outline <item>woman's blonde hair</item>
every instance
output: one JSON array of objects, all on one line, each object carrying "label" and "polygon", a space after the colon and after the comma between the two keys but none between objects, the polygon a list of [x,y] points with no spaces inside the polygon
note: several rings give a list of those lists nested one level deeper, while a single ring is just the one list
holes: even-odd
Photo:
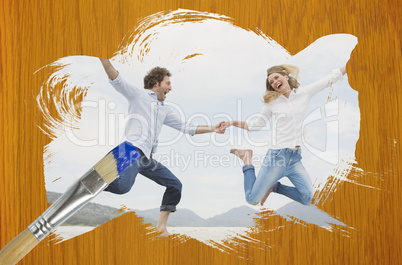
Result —
[{"label": "woman's blonde hair", "polygon": [[289,78],[288,82],[291,88],[291,89],[296,88],[298,88],[300,85],[297,80],[298,74],[299,74],[299,70],[297,66],[289,65],[277,65],[279,66],[274,66],[269,68],[267,71],[266,88],[266,92],[264,96],[263,95],[264,103],[266,103],[267,104],[272,101],[279,97],[282,93],[277,92],[270,84],[268,80],[269,75],[274,73],[278,73],[284,76],[288,76]]}]

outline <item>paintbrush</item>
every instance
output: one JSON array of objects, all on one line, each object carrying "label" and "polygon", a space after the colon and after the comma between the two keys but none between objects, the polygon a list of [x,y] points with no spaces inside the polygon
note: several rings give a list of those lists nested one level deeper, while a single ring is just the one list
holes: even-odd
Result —
[{"label": "paintbrush", "polygon": [[101,192],[133,163],[138,159],[140,155],[137,149],[131,144],[127,142],[123,142],[112,150],[75,183],[38,218],[4,247],[0,252],[0,265],[14,264],[18,262],[58,226],[65,221]]}]

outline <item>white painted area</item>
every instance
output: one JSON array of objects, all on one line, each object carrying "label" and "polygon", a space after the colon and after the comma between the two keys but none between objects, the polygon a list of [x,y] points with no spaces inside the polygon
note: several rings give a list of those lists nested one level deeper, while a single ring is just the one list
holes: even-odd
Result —
[{"label": "white painted area", "polygon": [[[186,119],[202,124],[215,124],[222,120],[245,120],[262,109],[261,99],[265,89],[266,68],[278,64],[296,64],[300,69],[300,83],[306,85],[330,73],[332,69],[344,66],[358,40],[353,36],[342,33],[321,38],[293,57],[276,42],[260,33],[242,29],[222,20],[222,16],[186,10],[178,10],[165,15],[159,14],[143,22],[142,27],[151,22],[155,25],[142,32],[141,39],[150,36],[145,42],[130,43],[112,58],[115,66],[128,80],[142,87],[142,78],[150,68],[159,65],[167,67],[173,74],[171,78],[173,89],[166,99]],[[42,128],[52,135],[52,142],[44,149],[46,190],[62,192],[118,143],[124,127],[124,119],[128,104],[108,83],[106,76],[97,58],[82,56],[73,56],[58,60],[54,65],[63,67],[49,79],[50,85],[65,80],[64,97],[76,86],[86,87],[88,91],[83,104],[81,119],[77,119],[69,110],[59,109],[63,121],[50,120],[46,105],[40,101],[48,95],[46,89],[38,100],[45,115],[49,120],[49,128]],[[180,207],[191,209],[205,219],[245,204],[241,163],[228,152],[232,148],[253,148],[256,159],[262,160],[269,147],[271,136],[269,129],[254,133],[247,133],[236,128],[230,128],[225,135],[208,134],[190,137],[168,128],[164,128],[159,138],[159,150],[155,157],[166,165],[183,182],[183,194]],[[321,93],[311,101],[310,111],[325,110],[325,103],[336,99],[337,115],[330,119],[337,121],[339,135],[327,134],[326,118],[312,123],[306,129],[306,141],[318,150],[325,150],[327,141],[326,134],[339,140],[338,149],[328,153],[329,157],[336,151],[339,163],[335,165],[329,162],[335,161],[332,157],[326,161],[304,148],[303,153],[303,163],[311,176],[316,188],[322,189],[330,174],[344,180],[354,161],[355,146],[359,136],[360,114],[356,92],[348,85],[347,78]],[[164,189],[138,174],[134,188],[127,194],[120,196],[104,192],[93,202],[110,205],[119,208],[122,204],[129,208],[144,210],[159,206]],[[274,194],[265,205],[270,209],[277,209],[290,202],[286,197]],[[187,13],[206,18],[196,23],[177,21]],[[193,54],[200,54],[189,59],[185,57]],[[143,52],[146,45],[150,52]],[[283,184],[291,184],[284,178]]]}]

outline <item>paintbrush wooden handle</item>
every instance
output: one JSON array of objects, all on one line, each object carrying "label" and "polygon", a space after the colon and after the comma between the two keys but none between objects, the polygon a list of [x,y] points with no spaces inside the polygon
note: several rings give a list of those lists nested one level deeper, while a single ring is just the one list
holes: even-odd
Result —
[{"label": "paintbrush wooden handle", "polygon": [[39,240],[35,237],[29,229],[26,229],[18,235],[4,247],[0,251],[0,265],[14,265],[19,261],[27,254],[38,244],[39,244]]}]

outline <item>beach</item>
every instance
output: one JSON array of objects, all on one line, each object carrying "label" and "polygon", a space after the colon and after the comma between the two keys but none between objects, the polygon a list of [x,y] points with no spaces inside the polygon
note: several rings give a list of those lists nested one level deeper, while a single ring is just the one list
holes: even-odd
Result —
[{"label": "beach", "polygon": [[[245,235],[249,229],[248,227],[168,227],[168,230],[171,235],[185,235],[191,238],[193,238],[207,244],[212,241],[220,244],[223,240],[241,235]],[[63,240],[59,242],[61,242],[70,239],[88,232],[92,230],[97,227],[79,226],[61,226],[56,229],[55,234],[59,236]]]}]

